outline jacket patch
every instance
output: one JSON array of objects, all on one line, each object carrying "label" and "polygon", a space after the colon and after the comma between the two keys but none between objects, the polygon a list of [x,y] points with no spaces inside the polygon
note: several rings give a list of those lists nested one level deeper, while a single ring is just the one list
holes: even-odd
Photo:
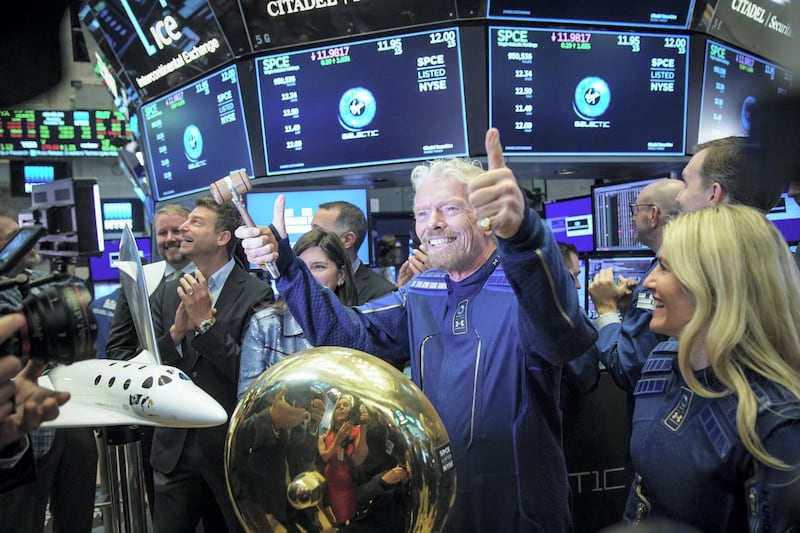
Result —
[{"label": "jacket patch", "polygon": [[468,300],[464,300],[458,304],[453,318],[452,329],[453,335],[459,335],[467,333],[467,320]]},{"label": "jacket patch", "polygon": [[655,309],[655,301],[649,291],[641,291],[638,295],[636,303],[636,309],[643,309],[651,311]]},{"label": "jacket patch", "polygon": [[678,403],[664,420],[664,424],[672,431],[678,431],[684,420],[689,409],[694,393],[686,387],[681,387],[681,394]]}]

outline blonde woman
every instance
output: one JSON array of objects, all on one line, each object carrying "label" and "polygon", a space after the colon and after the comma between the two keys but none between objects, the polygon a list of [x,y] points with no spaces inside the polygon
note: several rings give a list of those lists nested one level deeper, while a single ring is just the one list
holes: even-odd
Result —
[{"label": "blonde woman", "polygon": [[650,329],[674,338],[657,346],[649,356],[635,390],[636,403],[630,454],[637,474],[626,509],[626,520],[636,522],[655,516],[672,518],[705,531],[787,531],[800,526],[800,276],[785,242],[774,226],[759,212],[746,206],[714,206],[677,217],[666,227],[658,265],[644,282],[656,301]]}]

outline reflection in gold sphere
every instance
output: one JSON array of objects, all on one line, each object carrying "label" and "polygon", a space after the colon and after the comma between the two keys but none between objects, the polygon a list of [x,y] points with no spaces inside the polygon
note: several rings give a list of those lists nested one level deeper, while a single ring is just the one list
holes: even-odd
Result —
[{"label": "reflection in gold sphere", "polygon": [[240,521],[248,532],[323,531],[437,532],[443,530],[455,499],[456,479],[449,439],[439,416],[422,392],[397,369],[362,351],[336,347],[316,347],[286,358],[268,369],[245,392],[232,416],[226,446],[226,471],[229,493]]}]

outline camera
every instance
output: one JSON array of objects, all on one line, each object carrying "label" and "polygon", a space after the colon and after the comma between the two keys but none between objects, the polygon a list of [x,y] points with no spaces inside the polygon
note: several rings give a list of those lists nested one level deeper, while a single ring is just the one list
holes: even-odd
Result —
[{"label": "camera", "polygon": [[[0,290],[17,289],[19,292],[4,298],[3,314],[18,312],[24,316],[26,324],[15,335],[0,346],[0,355],[13,354],[23,358],[32,358],[45,361],[66,364],[96,356],[94,344],[98,327],[89,308],[91,294],[84,284],[67,281],[65,272],[57,272],[31,281],[25,273],[3,281],[0,285]],[[39,239],[46,231],[41,225],[22,226],[0,250],[0,274],[6,274],[16,269],[19,264],[34,247]]]}]

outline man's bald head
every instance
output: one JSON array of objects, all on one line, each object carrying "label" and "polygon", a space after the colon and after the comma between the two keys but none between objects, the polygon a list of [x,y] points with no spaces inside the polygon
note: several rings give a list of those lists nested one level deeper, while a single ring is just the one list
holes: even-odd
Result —
[{"label": "man's bald head", "polygon": [[680,180],[664,179],[647,185],[638,195],[636,203],[639,207],[637,212],[633,219],[636,229],[637,238],[654,252],[660,249],[663,229],[669,220],[680,213],[680,208],[676,201],[676,196],[683,188],[683,184]]}]

